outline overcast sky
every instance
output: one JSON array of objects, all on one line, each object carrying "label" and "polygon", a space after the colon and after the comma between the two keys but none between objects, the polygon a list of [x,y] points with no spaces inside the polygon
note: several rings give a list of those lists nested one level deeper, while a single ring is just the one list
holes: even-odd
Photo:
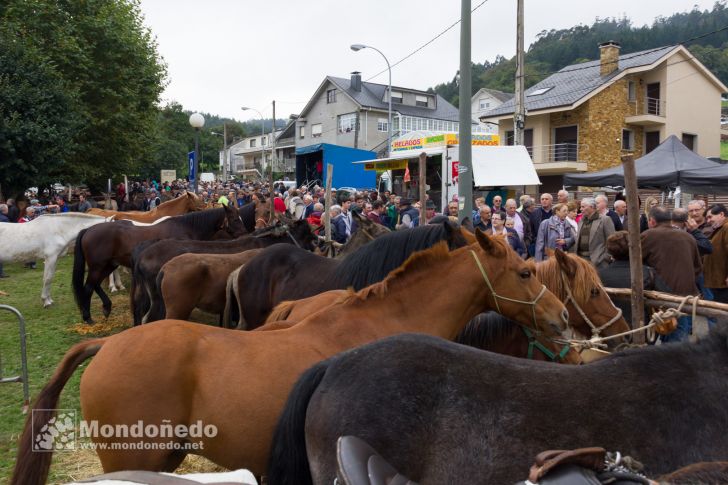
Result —
[{"label": "overcast sky", "polygon": [[[177,100],[185,109],[202,111],[241,120],[259,117],[252,112],[241,113],[240,106],[256,107],[267,117],[271,117],[271,100],[277,100],[277,119],[299,112],[327,74],[346,78],[354,70],[361,71],[365,80],[387,67],[382,57],[373,50],[351,51],[349,46],[354,43],[369,44],[381,50],[393,64],[436,35],[460,17],[460,2],[456,0],[274,0],[260,1],[238,0],[141,0],[141,8],[147,25],[156,37],[159,52],[168,66],[169,84],[163,96],[164,101]],[[542,30],[567,28],[579,24],[590,24],[597,18],[628,16],[636,26],[651,24],[656,16],[689,10],[695,5],[702,9],[710,9],[715,0],[611,0],[606,2],[593,0],[525,0],[525,39],[527,47]],[[459,25],[392,70],[393,84],[422,90],[453,78],[459,66]],[[472,58],[474,62],[492,61],[498,54],[510,58],[515,54],[516,0],[487,0],[472,16]],[[386,72],[372,81],[387,84]],[[477,6],[483,0],[472,0],[472,7]],[[594,58],[598,55],[595,45]]]}]

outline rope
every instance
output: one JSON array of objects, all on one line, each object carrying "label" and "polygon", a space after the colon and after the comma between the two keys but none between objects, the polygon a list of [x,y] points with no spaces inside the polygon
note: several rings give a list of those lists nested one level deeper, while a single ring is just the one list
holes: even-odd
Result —
[{"label": "rope", "polygon": [[681,309],[692,299],[692,317],[696,318],[697,302],[700,298],[700,295],[693,296],[689,295],[684,297],[677,308],[662,309],[652,314],[650,321],[648,324],[639,328],[604,337],[595,336],[588,340],[578,339],[552,339],[558,343],[564,343],[574,347],[583,349],[600,348],[606,348],[607,346],[604,342],[636,333],[644,331],[660,324],[664,324],[666,320],[686,315]]}]

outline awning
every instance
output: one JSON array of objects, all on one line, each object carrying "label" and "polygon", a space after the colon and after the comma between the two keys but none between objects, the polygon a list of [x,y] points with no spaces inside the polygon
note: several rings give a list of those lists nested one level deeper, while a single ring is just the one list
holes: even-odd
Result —
[{"label": "awning", "polygon": [[436,147],[434,148],[427,148],[419,150],[412,150],[396,151],[392,153],[390,157],[382,158],[353,162],[355,164],[362,164],[371,163],[392,161],[408,159],[418,159],[420,154],[424,152],[428,157],[445,154],[445,147]]}]

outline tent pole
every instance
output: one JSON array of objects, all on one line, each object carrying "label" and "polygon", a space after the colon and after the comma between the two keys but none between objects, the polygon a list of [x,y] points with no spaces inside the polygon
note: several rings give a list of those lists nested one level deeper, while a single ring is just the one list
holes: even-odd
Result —
[{"label": "tent pole", "polygon": [[[631,300],[632,320],[631,325],[634,330],[644,325],[644,307],[642,257],[641,242],[639,224],[639,213],[638,194],[636,170],[633,155],[626,155],[621,158],[623,164],[627,207],[628,239],[631,281]],[[633,333],[633,344],[643,344],[645,340],[644,332]]]}]

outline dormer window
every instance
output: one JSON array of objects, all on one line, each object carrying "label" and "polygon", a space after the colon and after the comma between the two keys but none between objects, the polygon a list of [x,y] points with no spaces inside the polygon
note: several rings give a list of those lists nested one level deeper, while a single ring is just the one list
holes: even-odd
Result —
[{"label": "dormer window", "polygon": [[398,103],[402,104],[403,102],[403,96],[402,92],[395,91],[391,91],[391,99],[392,103]]},{"label": "dormer window", "polygon": [[420,95],[416,95],[415,99],[416,103],[416,106],[421,107],[428,107],[428,97],[426,96]]}]

